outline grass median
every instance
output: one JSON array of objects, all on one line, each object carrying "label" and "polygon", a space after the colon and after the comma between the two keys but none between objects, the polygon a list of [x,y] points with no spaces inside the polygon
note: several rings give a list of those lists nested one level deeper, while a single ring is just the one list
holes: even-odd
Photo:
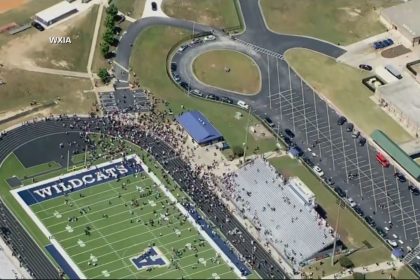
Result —
[{"label": "grass median", "polygon": [[[202,112],[220,131],[231,146],[241,146],[245,140],[247,121],[246,112],[238,108],[201,99],[187,95],[178,88],[167,75],[166,62],[166,58],[171,48],[178,42],[190,34],[190,32],[185,30],[171,27],[157,26],[148,29],[141,34],[133,47],[132,57],[130,64],[133,70],[139,78],[140,84],[144,87],[150,89],[153,95],[168,102],[170,109],[176,114],[186,110],[197,110]],[[269,137],[257,140],[249,133],[248,142],[248,151],[260,150],[258,152],[265,152],[275,149],[275,141],[274,137]],[[250,120],[250,126],[260,122],[252,116]],[[242,112],[243,117],[239,119],[234,118],[237,112]]]},{"label": "grass median", "polygon": [[321,54],[305,49],[291,49],[286,52],[286,59],[290,64],[316,91],[327,99],[365,133],[370,135],[375,129],[379,129],[383,131],[397,143],[402,143],[408,141],[412,138],[403,128],[370,99],[373,94],[367,87],[362,84],[362,79],[368,77],[370,73],[353,68],[347,65],[335,62],[335,60]]},{"label": "grass median", "polygon": [[236,9],[234,0],[199,0],[201,1],[193,0],[164,0],[162,9],[168,16],[183,19],[189,20],[219,28],[231,28],[240,26],[240,20]]},{"label": "grass median", "polygon": [[135,19],[139,19],[142,16],[146,0],[115,0],[114,2],[118,8],[118,10],[127,15]]},{"label": "grass median", "polygon": [[330,1],[318,0],[311,1],[303,0],[261,0],[261,7],[267,23],[270,28],[274,31],[282,33],[305,35],[329,41],[336,44],[346,45],[385,31],[387,30],[379,21],[379,12],[382,7],[386,7],[401,3],[401,1],[395,0],[355,0],[351,1],[341,0]]},{"label": "grass median", "polygon": [[193,63],[193,70],[198,79],[204,83],[213,86],[247,95],[255,94],[259,92],[261,88],[261,76],[258,66],[252,58],[237,51],[223,50],[218,50],[214,51],[210,51],[202,54],[195,59]]}]

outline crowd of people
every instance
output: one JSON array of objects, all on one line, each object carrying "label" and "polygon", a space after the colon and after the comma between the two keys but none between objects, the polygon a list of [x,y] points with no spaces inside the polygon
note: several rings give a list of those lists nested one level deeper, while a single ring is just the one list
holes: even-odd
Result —
[{"label": "crowd of people", "polygon": [[[205,165],[192,164],[188,153],[194,153],[194,147],[188,147],[184,146],[186,139],[183,130],[173,122],[173,116],[163,112],[155,112],[152,107],[150,114],[143,114],[135,118],[120,114],[110,115],[102,118],[94,116],[86,118],[74,116],[70,117],[63,115],[56,117],[46,118],[36,122],[60,122],[64,129],[71,131],[78,131],[83,138],[94,133],[99,133],[95,142],[90,142],[90,148],[93,154],[92,160],[106,152],[108,159],[120,157],[123,150],[127,154],[136,152],[134,147],[130,146],[123,140],[127,140],[141,147],[146,153],[141,154],[142,160],[146,162],[155,162],[153,167],[157,168],[170,188],[177,188],[170,184],[169,174],[176,182],[192,199],[197,207],[201,209],[206,215],[227,237],[232,245],[232,249],[241,256],[242,260],[258,271],[263,278],[285,278],[286,276],[270,254],[262,248],[250,233],[246,231],[218,197],[215,187],[217,183],[211,171],[215,162]],[[115,140],[110,141],[108,136]]]}]

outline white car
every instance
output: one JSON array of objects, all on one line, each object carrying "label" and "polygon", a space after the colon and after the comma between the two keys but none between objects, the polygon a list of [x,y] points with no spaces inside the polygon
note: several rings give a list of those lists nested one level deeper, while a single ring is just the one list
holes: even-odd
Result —
[{"label": "white car", "polygon": [[391,235],[396,239],[398,239],[398,234],[397,236],[395,233]]},{"label": "white car", "polygon": [[315,165],[314,167],[313,165],[313,170],[317,175],[321,177],[324,176],[324,172],[323,171],[319,166]]},{"label": "white car", "polygon": [[216,36],[212,35],[207,35],[209,36],[206,36],[202,39],[205,41],[212,41],[216,39]]},{"label": "white car", "polygon": [[402,245],[405,243],[403,241],[399,239],[398,242],[399,243]]},{"label": "white car", "polygon": [[357,202],[356,204],[355,202],[351,197],[347,199],[351,207],[353,207],[357,206]]},{"label": "white car", "polygon": [[245,102],[241,100],[240,99],[237,103],[237,105],[244,109],[249,109],[249,105]]},{"label": "white car", "polygon": [[393,247],[397,247],[398,245],[398,243],[397,242],[393,240],[387,239],[386,241]]}]

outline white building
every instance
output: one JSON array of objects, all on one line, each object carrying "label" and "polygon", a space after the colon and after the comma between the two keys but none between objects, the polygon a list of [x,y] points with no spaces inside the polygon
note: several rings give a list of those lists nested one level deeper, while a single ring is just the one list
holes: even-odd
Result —
[{"label": "white building", "polygon": [[76,6],[66,1],[63,1],[44,10],[40,12],[35,15],[35,20],[46,27],[51,25],[78,12],[78,10]]}]

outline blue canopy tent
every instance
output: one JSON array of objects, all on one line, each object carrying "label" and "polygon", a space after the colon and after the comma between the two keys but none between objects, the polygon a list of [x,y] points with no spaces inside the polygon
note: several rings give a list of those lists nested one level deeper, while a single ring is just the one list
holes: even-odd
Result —
[{"label": "blue canopy tent", "polygon": [[181,114],[177,119],[181,125],[188,133],[193,139],[196,142],[200,145],[206,145],[221,141],[223,140],[223,136],[207,119],[204,115],[197,111],[192,111]]}]

